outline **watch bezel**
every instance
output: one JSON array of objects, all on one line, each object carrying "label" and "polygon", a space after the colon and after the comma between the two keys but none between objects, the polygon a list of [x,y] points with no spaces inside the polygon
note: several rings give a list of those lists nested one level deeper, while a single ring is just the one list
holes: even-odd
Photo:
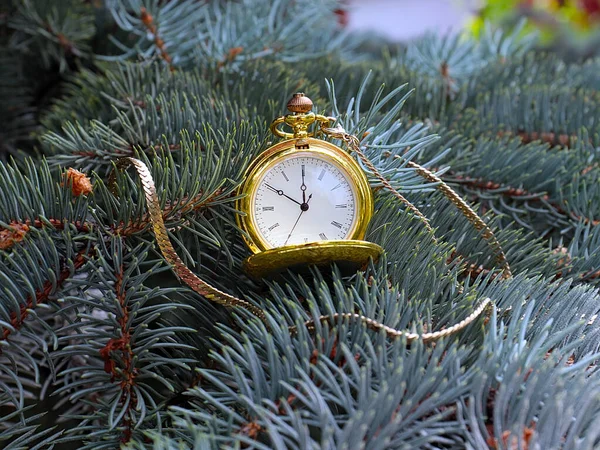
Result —
[{"label": "watch bezel", "polygon": [[[351,183],[356,197],[355,202],[355,221],[345,240],[360,240],[364,238],[374,209],[373,196],[367,177],[356,161],[345,151],[339,147],[326,141],[310,138],[304,138],[302,150],[296,148],[296,139],[285,140],[272,146],[259,155],[246,171],[245,179],[238,191],[240,196],[236,202],[236,209],[241,212],[236,217],[238,225],[242,231],[242,235],[247,245],[254,254],[275,248],[264,238],[258,229],[254,217],[255,212],[252,207],[252,198],[259,186],[260,181],[267,170],[281,160],[299,153],[311,153],[318,157],[330,161],[345,173]],[[313,241],[317,242],[328,242],[326,241]]]}]

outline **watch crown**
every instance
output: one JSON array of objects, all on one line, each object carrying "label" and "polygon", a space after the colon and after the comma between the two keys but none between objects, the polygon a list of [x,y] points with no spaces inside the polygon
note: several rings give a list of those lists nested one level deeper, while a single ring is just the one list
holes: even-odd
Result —
[{"label": "watch crown", "polygon": [[295,93],[292,97],[287,104],[287,108],[290,112],[295,113],[306,113],[310,111],[313,107],[313,103],[310,98],[306,97],[304,93]]}]

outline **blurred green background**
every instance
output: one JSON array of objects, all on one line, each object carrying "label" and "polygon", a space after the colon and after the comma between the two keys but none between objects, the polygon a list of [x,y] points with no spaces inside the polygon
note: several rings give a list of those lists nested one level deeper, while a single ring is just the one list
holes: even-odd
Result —
[{"label": "blurred green background", "polygon": [[551,50],[559,52],[569,59],[579,60],[600,55],[600,0],[489,0],[483,2],[476,8],[474,17],[471,21],[470,28],[475,35],[479,35],[482,31],[486,22],[491,22],[498,25],[511,26],[521,21],[525,21],[523,33],[534,31],[538,32],[540,45]]}]

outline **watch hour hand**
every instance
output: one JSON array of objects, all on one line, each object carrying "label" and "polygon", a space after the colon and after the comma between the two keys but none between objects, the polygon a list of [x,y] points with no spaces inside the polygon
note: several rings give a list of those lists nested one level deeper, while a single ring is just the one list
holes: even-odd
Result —
[{"label": "watch hour hand", "polygon": [[267,183],[265,183],[266,187],[276,193],[280,196],[283,196],[296,203],[299,205],[303,205],[301,203],[291,197],[287,195],[281,190],[279,190],[275,188]]}]

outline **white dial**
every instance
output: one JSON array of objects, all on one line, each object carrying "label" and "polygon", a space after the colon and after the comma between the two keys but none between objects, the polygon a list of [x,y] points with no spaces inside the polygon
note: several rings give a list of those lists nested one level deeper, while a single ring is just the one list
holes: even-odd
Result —
[{"label": "white dial", "polygon": [[356,220],[356,194],[349,177],[344,169],[329,161],[313,154],[304,153],[292,156],[271,166],[261,178],[252,200],[252,205],[256,226],[263,238],[273,247],[327,240],[347,239],[354,228]]}]

